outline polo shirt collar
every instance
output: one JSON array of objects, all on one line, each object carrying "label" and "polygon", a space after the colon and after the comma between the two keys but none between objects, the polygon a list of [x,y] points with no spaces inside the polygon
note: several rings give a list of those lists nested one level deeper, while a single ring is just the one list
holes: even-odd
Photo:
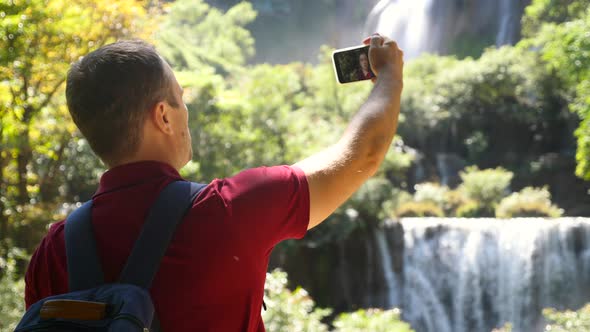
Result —
[{"label": "polo shirt collar", "polygon": [[156,161],[141,161],[122,165],[110,169],[101,176],[98,191],[94,194],[93,198],[104,193],[116,190],[122,188],[137,185],[157,178],[168,177],[178,180],[182,179],[178,171],[168,164]]}]

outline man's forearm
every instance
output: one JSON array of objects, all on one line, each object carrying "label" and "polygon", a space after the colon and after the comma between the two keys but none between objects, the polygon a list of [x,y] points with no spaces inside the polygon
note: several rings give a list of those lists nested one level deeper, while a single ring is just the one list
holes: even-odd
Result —
[{"label": "man's forearm", "polygon": [[372,174],[377,170],[387,151],[396,132],[400,107],[400,100],[403,83],[395,79],[387,71],[383,71],[381,75],[378,77],[374,87],[368,99],[353,118],[343,136],[337,145],[339,150],[364,166],[358,165],[362,169],[370,169]]},{"label": "man's forearm", "polygon": [[[373,71],[377,74],[376,84],[368,99],[353,118],[344,134],[338,143],[295,164],[305,173],[308,184],[310,205],[310,220],[308,229],[317,225],[343,203],[371,176],[376,172],[384,157],[395,134],[400,108],[400,101],[403,82],[403,53],[392,40],[374,34],[370,39],[369,57]],[[365,43],[369,42],[368,38]]]}]

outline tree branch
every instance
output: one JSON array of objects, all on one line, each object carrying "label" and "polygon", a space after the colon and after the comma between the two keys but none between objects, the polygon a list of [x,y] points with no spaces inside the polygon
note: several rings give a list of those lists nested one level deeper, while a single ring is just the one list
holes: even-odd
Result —
[{"label": "tree branch", "polygon": [[64,83],[65,79],[66,78],[61,78],[57,82],[46,96],[45,100],[39,105],[35,111],[38,111],[47,106],[53,97],[53,96],[57,91],[62,84]]}]

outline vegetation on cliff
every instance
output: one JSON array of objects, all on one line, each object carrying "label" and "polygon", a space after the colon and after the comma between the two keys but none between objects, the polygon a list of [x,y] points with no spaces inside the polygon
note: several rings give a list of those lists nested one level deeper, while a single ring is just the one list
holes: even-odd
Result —
[{"label": "vegetation on cliff", "polygon": [[[162,5],[152,1],[87,1],[1,0],[0,11],[0,324],[8,324],[19,314],[26,261],[14,248],[33,251],[49,224],[62,218],[77,202],[89,199],[104,168],[71,122],[64,103],[64,77],[69,64],[90,51],[117,39],[138,37],[151,40],[173,66],[186,90],[186,100],[190,113],[194,151],[193,160],[181,173],[189,179],[206,181],[258,165],[290,164],[336,140],[370,91],[371,84],[339,86],[333,76],[329,46],[319,50],[319,64],[292,63],[287,65],[247,64],[254,53],[254,40],[248,28],[257,16],[250,3],[241,3],[224,12],[201,1],[180,0]],[[534,0],[523,18],[523,39],[516,47],[489,48],[478,59],[425,55],[407,64],[401,119],[397,137],[380,172],[337,212],[304,240],[303,245],[316,246],[337,241],[360,227],[369,227],[405,205],[405,215],[435,215],[481,216],[560,215],[590,215],[587,183],[574,179],[574,170],[581,179],[590,180],[590,1],[586,0],[564,1]],[[340,318],[342,322],[358,319],[397,319],[395,315],[366,312]],[[480,184],[469,176],[478,170],[496,169],[494,177]],[[327,312],[310,309],[301,290],[288,294],[301,300],[320,322]]]}]

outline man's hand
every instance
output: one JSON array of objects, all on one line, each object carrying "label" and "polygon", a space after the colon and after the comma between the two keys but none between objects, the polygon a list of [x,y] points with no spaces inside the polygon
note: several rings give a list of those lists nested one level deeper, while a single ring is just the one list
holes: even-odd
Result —
[{"label": "man's hand", "polygon": [[396,42],[386,37],[383,37],[378,34],[375,34],[367,38],[362,42],[366,45],[370,45],[369,54],[369,60],[372,70],[377,76],[381,75],[391,75],[394,81],[402,83],[403,81],[403,51],[400,50]]},{"label": "man's hand", "polygon": [[403,85],[403,52],[398,48],[396,43],[377,34],[365,39],[365,44],[370,42],[369,57],[372,69],[377,76],[374,80],[375,86],[368,99],[351,121],[342,138],[334,145],[294,165],[301,168],[306,175],[309,186],[310,202],[310,216],[309,229],[320,223],[351,196],[365,181],[377,171],[388,149],[395,134],[399,114],[401,93]]}]

